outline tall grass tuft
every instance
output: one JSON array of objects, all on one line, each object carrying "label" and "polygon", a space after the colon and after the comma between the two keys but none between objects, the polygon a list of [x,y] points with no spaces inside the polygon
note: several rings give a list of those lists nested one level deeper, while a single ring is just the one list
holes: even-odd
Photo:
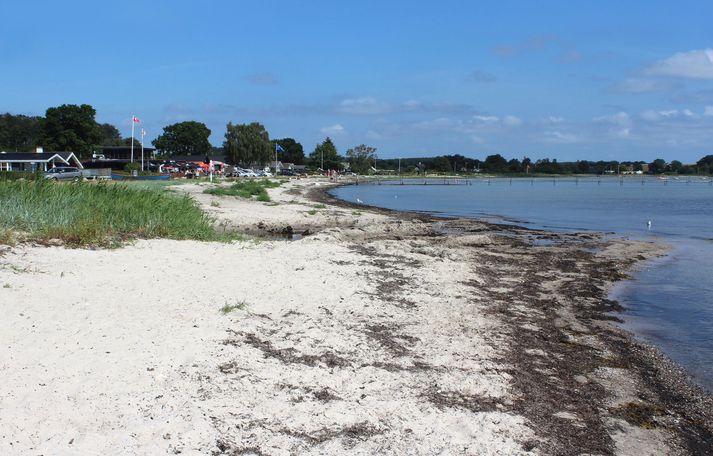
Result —
[{"label": "tall grass tuft", "polygon": [[262,180],[254,180],[237,182],[228,187],[214,187],[204,190],[204,193],[219,196],[235,196],[243,198],[250,199],[254,196],[258,201],[269,202],[270,199],[266,189],[279,187],[281,183],[277,181],[272,181],[268,179],[264,179]]},{"label": "tall grass tuft", "polygon": [[[164,190],[130,188],[121,184],[58,183],[43,181],[16,181],[0,180],[0,232],[14,231],[29,239],[38,240],[60,239],[71,246],[96,245],[111,245],[131,238],[156,238],[191,239],[208,241],[225,239],[225,235],[218,234],[213,227],[209,218],[190,197],[176,195]],[[7,238],[5,233],[0,239]]]}]

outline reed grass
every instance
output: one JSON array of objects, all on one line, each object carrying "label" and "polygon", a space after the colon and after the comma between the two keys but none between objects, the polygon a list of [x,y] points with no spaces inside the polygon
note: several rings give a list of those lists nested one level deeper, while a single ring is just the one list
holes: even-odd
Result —
[{"label": "reed grass", "polygon": [[59,239],[69,246],[98,245],[102,246],[115,245],[129,239],[146,238],[192,239],[205,241],[228,240],[231,236],[216,231],[209,218],[190,197],[177,195],[162,189],[131,188],[122,184],[102,183],[59,183],[43,181],[18,181],[0,180],[0,244],[16,238],[40,241]]},{"label": "reed grass", "polygon": [[237,182],[228,187],[214,187],[204,190],[204,193],[219,196],[235,196],[248,199],[255,197],[258,201],[269,202],[270,198],[266,190],[268,188],[275,188],[280,186],[281,182],[269,180],[270,179],[263,179],[261,180],[253,180]]}]

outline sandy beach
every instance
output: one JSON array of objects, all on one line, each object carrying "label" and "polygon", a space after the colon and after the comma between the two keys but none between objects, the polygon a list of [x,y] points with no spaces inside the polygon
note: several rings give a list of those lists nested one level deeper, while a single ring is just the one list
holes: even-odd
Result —
[{"label": "sandy beach", "polygon": [[143,239],[117,249],[80,249],[24,244],[0,249],[0,454],[22,455],[151,454],[221,455],[360,454],[618,454],[622,455],[713,454],[713,401],[657,350],[638,343],[616,326],[617,304],[606,299],[611,285],[650,258],[664,254],[665,246],[582,233],[552,233],[462,219],[449,220],[351,205],[330,198],[325,180],[304,178],[268,190],[272,203],[203,194],[206,184],[184,184],[173,191],[190,193],[221,228],[248,233],[249,240],[227,243]]}]

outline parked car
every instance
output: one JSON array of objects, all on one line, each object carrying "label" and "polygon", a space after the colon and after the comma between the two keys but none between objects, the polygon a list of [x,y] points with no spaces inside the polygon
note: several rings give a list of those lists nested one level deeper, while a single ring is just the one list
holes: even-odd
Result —
[{"label": "parked car", "polygon": [[83,172],[79,168],[75,167],[55,167],[44,173],[44,178],[49,179],[56,181],[61,180],[71,180],[78,181],[84,178]]}]

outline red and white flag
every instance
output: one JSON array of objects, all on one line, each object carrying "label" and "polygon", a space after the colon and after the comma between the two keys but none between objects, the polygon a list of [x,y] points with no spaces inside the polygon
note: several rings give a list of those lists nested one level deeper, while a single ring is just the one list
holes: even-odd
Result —
[{"label": "red and white flag", "polygon": [[134,116],[133,117],[132,119],[133,123],[140,123],[140,119],[138,117]]},{"label": "red and white flag", "polygon": [[141,135],[142,137],[146,135],[146,133],[144,129],[142,127],[141,130]]}]

